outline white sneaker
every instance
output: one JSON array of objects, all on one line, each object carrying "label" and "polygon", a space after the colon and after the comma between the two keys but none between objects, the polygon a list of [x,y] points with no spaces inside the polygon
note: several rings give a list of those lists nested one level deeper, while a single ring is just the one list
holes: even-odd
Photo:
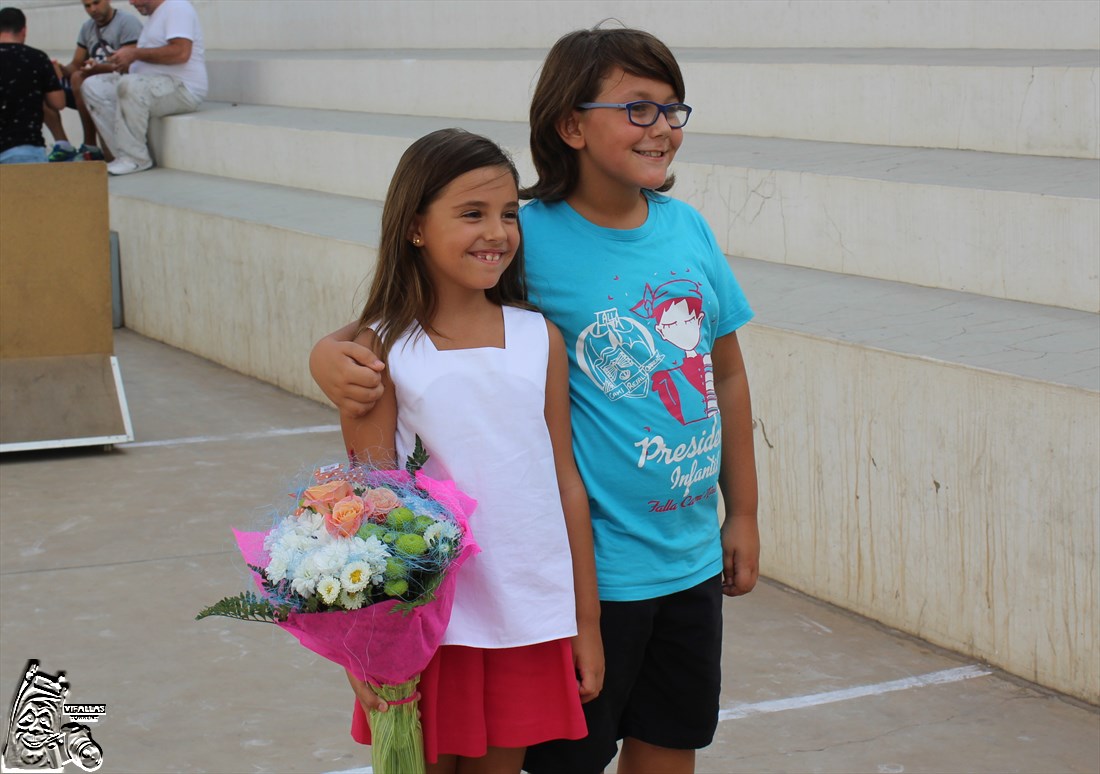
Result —
[{"label": "white sneaker", "polygon": [[107,165],[107,171],[112,175],[124,175],[147,170],[153,167],[153,161],[149,161],[142,163],[128,157],[121,157],[116,159]]}]

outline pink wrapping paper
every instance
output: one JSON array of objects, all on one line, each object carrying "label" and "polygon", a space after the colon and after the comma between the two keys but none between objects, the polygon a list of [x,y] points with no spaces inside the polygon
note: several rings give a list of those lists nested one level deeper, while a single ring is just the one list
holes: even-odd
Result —
[{"label": "pink wrapping paper", "polygon": [[[439,646],[450,619],[458,571],[465,561],[480,551],[469,532],[468,518],[476,506],[476,501],[459,491],[452,482],[437,481],[417,472],[416,481],[430,496],[448,508],[465,534],[457,553],[447,569],[432,601],[405,612],[392,610],[400,601],[381,602],[353,611],[338,611],[319,613],[291,613],[287,621],[276,624],[291,633],[308,649],[346,668],[359,679],[376,684],[395,684],[410,680],[424,669]],[[247,564],[264,567],[271,561],[262,546],[267,533],[234,531],[239,548]],[[411,478],[406,471],[379,471],[371,473],[371,477],[382,476],[399,485],[407,485]],[[257,585],[263,590],[258,576],[253,573]]]}]

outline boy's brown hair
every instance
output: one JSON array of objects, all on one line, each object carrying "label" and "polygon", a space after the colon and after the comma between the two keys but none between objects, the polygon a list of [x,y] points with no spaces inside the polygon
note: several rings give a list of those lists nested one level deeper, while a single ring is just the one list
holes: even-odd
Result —
[{"label": "boy's brown hair", "polygon": [[[357,335],[372,327],[381,343],[380,356],[384,357],[394,342],[416,321],[424,331],[430,330],[436,307],[437,297],[419,248],[412,245],[410,235],[415,217],[422,214],[448,184],[463,174],[486,167],[499,167],[502,175],[510,175],[519,189],[519,175],[510,157],[490,139],[454,127],[430,133],[412,143],[400,159],[391,181],[383,208],[377,263],[368,298],[358,321]],[[522,238],[511,263],[493,288],[486,290],[486,297],[495,304],[528,308]]]},{"label": "boy's brown hair", "polygon": [[[546,58],[532,99],[529,116],[531,153],[538,179],[536,183],[520,192],[522,198],[551,202],[563,200],[574,190],[578,182],[579,168],[575,153],[560,137],[557,127],[583,102],[594,101],[600,92],[603,80],[615,66],[634,76],[653,79],[670,85],[680,102],[686,98],[683,78],[677,61],[667,46],[654,36],[644,31],[626,28],[597,28],[569,32],[555,43]],[[668,191],[675,181],[670,174],[658,191]]]}]

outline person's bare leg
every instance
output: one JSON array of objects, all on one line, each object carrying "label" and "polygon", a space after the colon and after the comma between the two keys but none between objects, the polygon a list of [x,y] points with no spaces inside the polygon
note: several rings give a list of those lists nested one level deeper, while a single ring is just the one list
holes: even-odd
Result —
[{"label": "person's bare leg", "polygon": [[70,80],[75,103],[80,116],[83,133],[83,144],[89,146],[97,146],[97,132],[95,124],[80,91],[85,77],[82,72],[75,72]]},{"label": "person's bare leg", "polygon": [[[62,121],[60,115],[60,111],[52,108],[44,100],[43,107],[43,122],[53,138],[54,143],[63,141],[68,142],[67,136],[64,130]],[[59,63],[55,61],[51,61],[56,76],[59,82],[63,79],[63,71]]]},{"label": "person's bare leg", "polygon": [[623,742],[618,761],[617,774],[694,774],[695,766],[695,750],[685,750],[654,746],[634,738],[626,738]]},{"label": "person's bare leg", "polygon": [[43,123],[50,133],[54,142],[69,141],[63,128],[60,111],[56,110],[44,103],[43,106]]},{"label": "person's bare leg", "polygon": [[457,769],[458,757],[455,755],[439,755],[436,763],[426,763],[426,774],[455,774]]},{"label": "person's bare leg", "polygon": [[520,774],[525,754],[526,748],[511,748],[489,747],[485,756],[478,758],[458,758],[457,774]]}]

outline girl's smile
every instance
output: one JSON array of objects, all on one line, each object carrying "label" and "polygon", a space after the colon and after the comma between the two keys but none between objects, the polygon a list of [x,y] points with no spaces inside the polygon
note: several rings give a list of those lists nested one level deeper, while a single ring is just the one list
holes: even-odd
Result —
[{"label": "girl's smile", "polygon": [[441,293],[447,287],[482,291],[494,287],[514,257],[520,241],[518,218],[519,209],[517,188],[509,170],[502,167],[483,167],[460,175],[441,191],[421,215],[415,219],[410,239],[420,249],[433,282]]}]

